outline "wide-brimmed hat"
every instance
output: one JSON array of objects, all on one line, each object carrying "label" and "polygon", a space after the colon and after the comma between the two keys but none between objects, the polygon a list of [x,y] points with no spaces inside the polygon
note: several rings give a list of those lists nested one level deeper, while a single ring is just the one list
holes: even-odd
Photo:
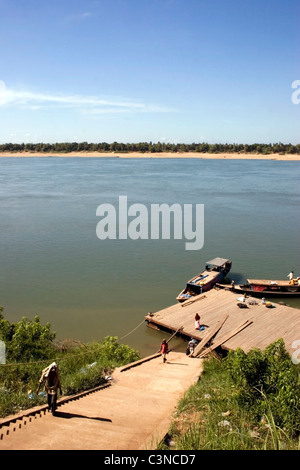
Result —
[{"label": "wide-brimmed hat", "polygon": [[43,370],[43,373],[45,377],[47,377],[52,368],[58,369],[57,363],[56,362],[52,362],[48,367]]}]

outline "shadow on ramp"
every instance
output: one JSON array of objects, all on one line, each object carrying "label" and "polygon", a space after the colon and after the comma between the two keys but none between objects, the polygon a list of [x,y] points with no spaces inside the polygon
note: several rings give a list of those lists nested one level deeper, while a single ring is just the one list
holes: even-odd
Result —
[{"label": "shadow on ramp", "polygon": [[92,417],[78,414],[62,412],[60,411],[56,411],[54,416],[57,418],[68,419],[77,418],[90,419],[105,422],[112,422],[112,420],[110,419],[99,417]]}]

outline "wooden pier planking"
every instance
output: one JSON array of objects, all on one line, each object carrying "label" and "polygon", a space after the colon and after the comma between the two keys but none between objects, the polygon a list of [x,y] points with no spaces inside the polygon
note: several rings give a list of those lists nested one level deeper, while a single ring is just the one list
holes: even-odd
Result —
[{"label": "wooden pier planking", "polygon": [[240,325],[227,336],[222,338],[215,341],[214,341],[213,345],[209,347],[203,351],[202,352],[199,357],[201,358],[208,354],[208,353],[212,351],[223,344],[224,344],[230,339],[241,331],[245,328],[252,324],[252,320],[247,320]]},{"label": "wooden pier planking", "polygon": [[[149,314],[144,318],[150,325],[155,325],[159,328],[174,332],[179,328],[183,326],[181,333],[183,337],[192,337],[200,341],[208,334],[210,328],[215,328],[218,322],[225,315],[229,316],[215,337],[213,341],[221,342],[223,348],[227,350],[241,348],[246,352],[253,348],[264,349],[270,344],[280,338],[284,340],[287,351],[291,354],[296,350],[292,348],[293,341],[300,340],[300,310],[298,309],[275,303],[273,308],[268,308],[262,304],[260,299],[247,297],[257,303],[253,305],[247,304],[249,308],[238,308],[238,301],[239,295],[228,290],[220,289],[212,289],[188,304],[182,303],[177,303],[153,314]],[[251,324],[236,335],[226,340],[230,333],[246,320],[253,320]],[[208,325],[203,332],[194,329],[195,322],[194,317],[197,312],[201,316],[200,324]]]}]

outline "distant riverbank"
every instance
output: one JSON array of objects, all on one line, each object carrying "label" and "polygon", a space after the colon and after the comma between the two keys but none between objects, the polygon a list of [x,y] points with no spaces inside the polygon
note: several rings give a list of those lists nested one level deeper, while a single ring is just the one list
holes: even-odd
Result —
[{"label": "distant riverbank", "polygon": [[187,159],[226,159],[233,160],[231,159],[248,160],[269,160],[292,161],[300,161],[300,154],[263,154],[241,153],[210,153],[188,152],[178,153],[168,152],[161,152],[153,153],[147,152],[143,153],[139,152],[97,152],[89,151],[87,152],[83,151],[81,152],[71,152],[65,153],[55,152],[51,153],[33,152],[6,152],[0,153],[0,157],[45,157],[62,157],[66,158],[70,157],[93,158],[107,158],[109,157],[129,159],[136,158],[142,159],[143,158],[172,159],[180,159],[178,158]]}]

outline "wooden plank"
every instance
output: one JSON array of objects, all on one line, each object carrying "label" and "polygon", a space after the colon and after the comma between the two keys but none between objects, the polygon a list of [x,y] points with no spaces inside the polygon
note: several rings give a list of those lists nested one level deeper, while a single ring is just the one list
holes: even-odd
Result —
[{"label": "wooden plank", "polygon": [[208,342],[216,335],[223,325],[229,316],[230,315],[225,315],[223,319],[219,321],[215,327],[209,330],[203,338],[202,340],[196,347],[193,354],[192,353],[191,357],[197,357]]},{"label": "wooden plank", "polygon": [[181,305],[181,307],[185,307],[199,300],[201,300],[207,297],[205,296],[207,295],[200,294],[199,295],[192,297],[192,299],[184,301]]},{"label": "wooden plank", "polygon": [[215,344],[208,348],[203,351],[199,356],[199,358],[201,358],[205,356],[215,349],[223,344],[231,338],[236,335],[241,331],[254,322],[252,320],[248,320],[242,324],[234,330],[227,336],[225,338],[218,341]]},{"label": "wooden plank", "polygon": [[184,327],[182,326],[178,328],[166,342],[169,343],[172,338],[180,331],[183,330]]}]

